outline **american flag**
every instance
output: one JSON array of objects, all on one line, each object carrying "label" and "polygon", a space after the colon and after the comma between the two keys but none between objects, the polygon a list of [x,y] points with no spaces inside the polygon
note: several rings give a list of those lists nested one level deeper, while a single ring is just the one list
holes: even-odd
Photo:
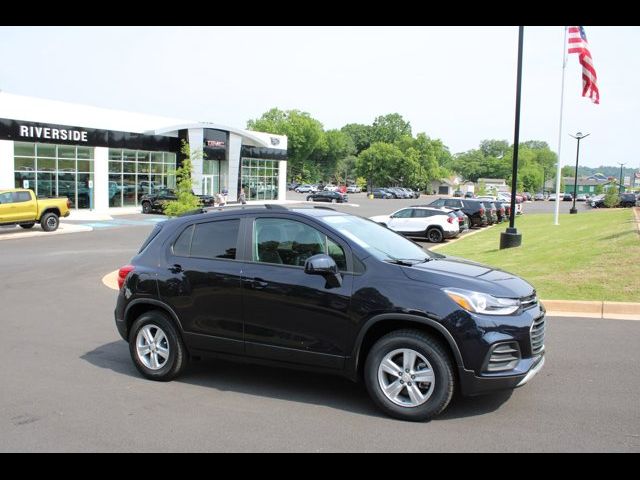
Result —
[{"label": "american flag", "polygon": [[588,45],[586,34],[582,26],[568,26],[568,54],[576,53],[579,54],[579,61],[582,66],[583,89],[582,96],[588,96],[595,104],[599,104],[599,91],[597,85],[597,77]]}]

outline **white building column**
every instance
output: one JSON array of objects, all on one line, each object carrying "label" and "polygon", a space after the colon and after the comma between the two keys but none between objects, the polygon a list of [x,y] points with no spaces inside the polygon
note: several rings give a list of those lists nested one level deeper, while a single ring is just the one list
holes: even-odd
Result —
[{"label": "white building column", "polygon": [[279,170],[278,168],[279,173],[278,186],[278,200],[286,200],[287,188],[287,161],[282,160],[278,162]]},{"label": "white building column", "polygon": [[[228,186],[229,193],[228,197],[229,201],[238,201],[238,180],[240,175],[241,163],[241,157],[242,137],[234,133],[230,133],[229,136],[228,161]],[[244,192],[248,195],[248,192]]]},{"label": "white building column", "polygon": [[190,128],[188,131],[188,138],[192,167],[192,180],[193,190],[196,195],[200,195],[203,194],[202,187],[203,163],[203,151],[204,143],[203,128]]},{"label": "white building column", "polygon": [[0,189],[9,189],[14,188],[14,144],[13,140],[0,140]]},{"label": "white building column", "polygon": [[93,184],[94,204],[94,210],[100,212],[109,210],[109,195],[110,191],[109,186],[108,163],[109,155],[109,148],[105,147],[95,147],[94,152],[94,180]]}]

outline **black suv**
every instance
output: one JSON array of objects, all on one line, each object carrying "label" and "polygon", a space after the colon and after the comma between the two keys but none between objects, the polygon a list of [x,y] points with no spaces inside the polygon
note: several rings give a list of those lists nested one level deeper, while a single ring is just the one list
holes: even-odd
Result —
[{"label": "black suv", "polygon": [[133,362],[142,375],[152,380],[169,381],[183,372],[188,360],[208,355],[292,367],[342,375],[356,381],[362,379],[375,403],[388,414],[406,420],[426,420],[445,410],[457,388],[464,396],[517,387],[529,381],[544,365],[545,312],[531,284],[511,274],[487,266],[426,251],[417,244],[372,221],[325,207],[287,209],[281,206],[235,208],[179,217],[157,225],[132,261],[119,272],[120,290],[115,311],[115,323],[120,334],[128,343]]},{"label": "black suv", "polygon": [[491,218],[491,213],[487,206],[481,201],[475,199],[445,198],[438,198],[426,206],[445,207],[455,209],[460,209],[467,215],[472,226],[486,226],[492,223]]},{"label": "black suv", "polygon": [[[140,203],[142,207],[142,212],[146,214],[156,211],[162,212],[168,202],[176,200],[177,198],[175,191],[168,188],[161,188],[150,194],[143,195],[140,199]],[[201,206],[214,206],[214,197],[209,195],[195,195],[199,198]]]}]

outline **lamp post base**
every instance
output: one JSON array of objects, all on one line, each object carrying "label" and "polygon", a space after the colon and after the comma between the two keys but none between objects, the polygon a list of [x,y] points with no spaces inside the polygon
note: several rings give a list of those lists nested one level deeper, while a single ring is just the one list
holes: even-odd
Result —
[{"label": "lamp post base", "polygon": [[570,210],[570,214],[577,214],[578,212],[578,210],[574,207],[573,206]]},{"label": "lamp post base", "polygon": [[500,240],[500,249],[510,248],[517,247],[521,246],[522,238],[522,234],[518,233],[516,228],[507,228],[506,231],[501,233]]}]

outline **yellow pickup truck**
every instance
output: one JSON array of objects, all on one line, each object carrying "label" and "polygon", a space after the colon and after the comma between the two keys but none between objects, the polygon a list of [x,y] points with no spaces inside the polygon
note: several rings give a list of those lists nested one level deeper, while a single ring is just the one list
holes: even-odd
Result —
[{"label": "yellow pickup truck", "polygon": [[22,189],[12,189],[10,190],[0,190],[0,225],[19,225],[23,228],[28,229],[32,228],[36,223],[40,223],[43,230],[47,232],[55,231],[58,227],[60,217],[68,217],[70,214],[70,201],[66,198],[37,198],[32,190]]}]

